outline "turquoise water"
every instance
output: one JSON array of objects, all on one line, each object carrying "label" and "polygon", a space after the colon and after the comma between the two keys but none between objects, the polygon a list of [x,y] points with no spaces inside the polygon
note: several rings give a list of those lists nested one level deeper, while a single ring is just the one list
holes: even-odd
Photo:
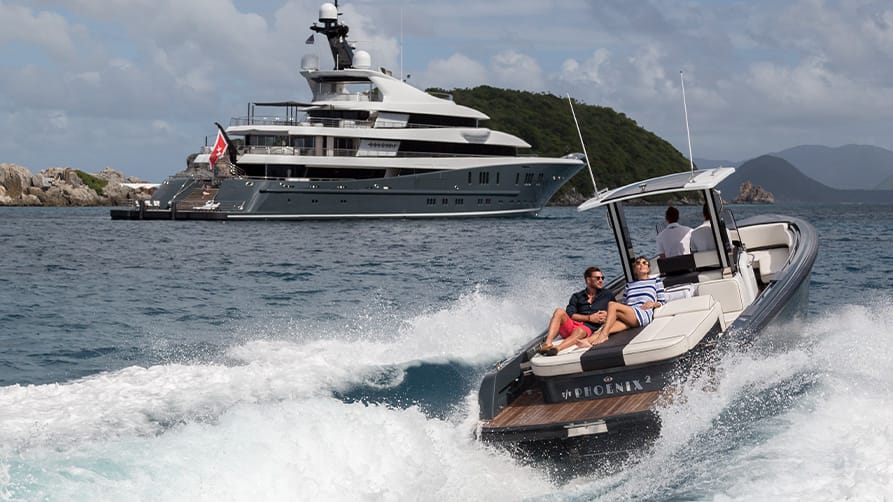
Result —
[{"label": "turquoise water", "polygon": [[[549,207],[539,218],[417,221],[222,223],[218,222],[110,221],[107,209],[0,208],[0,486],[0,500],[394,500],[529,499],[681,500],[876,499],[893,497],[893,432],[889,427],[893,282],[893,206],[733,206],[737,218],[768,211],[799,216],[817,226],[820,242],[806,319],[769,328],[766,342],[720,361],[716,389],[706,393],[702,382],[691,382],[685,400],[662,411],[663,432],[650,450],[641,452],[626,468],[567,477],[475,442],[477,385],[487,369],[543,328],[550,312],[581,286],[580,272],[592,263],[616,275],[615,246],[601,214]],[[652,208],[635,208],[631,221],[648,240],[663,216]]]}]

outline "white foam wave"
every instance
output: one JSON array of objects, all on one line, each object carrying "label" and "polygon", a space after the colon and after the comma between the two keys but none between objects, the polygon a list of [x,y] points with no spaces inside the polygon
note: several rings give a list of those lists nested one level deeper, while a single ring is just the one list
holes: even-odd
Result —
[{"label": "white foam wave", "polygon": [[844,306],[839,311],[808,322],[773,326],[766,335],[788,333],[800,338],[792,350],[767,354],[768,345],[743,353],[730,354],[721,361],[715,374],[689,381],[676,402],[661,411],[662,428],[660,437],[644,458],[615,476],[591,479],[579,489],[581,493],[596,494],[620,501],[647,498],[711,498],[741,500],[864,500],[885,499],[893,496],[893,428],[889,424],[889,409],[893,402],[893,368],[889,363],[893,354],[893,309],[881,302],[871,306]]},{"label": "white foam wave", "polygon": [[95,442],[76,449],[37,448],[4,466],[13,479],[0,487],[0,493],[12,499],[109,500],[411,500],[421,498],[437,500],[516,500],[528,496],[545,496],[554,487],[537,469],[520,466],[506,456],[479,446],[455,423],[428,418],[416,408],[397,410],[376,405],[346,404],[329,397],[258,405],[240,405],[230,409],[216,424],[190,423],[155,438],[133,438]]},{"label": "white foam wave", "polygon": [[870,306],[849,306],[820,318],[771,328],[769,334],[793,334],[795,342],[780,349],[764,344],[723,358],[714,373],[686,382],[677,401],[660,412],[664,430],[651,450],[616,474],[596,474],[556,488],[540,469],[527,467],[474,441],[471,432],[476,424],[476,395],[472,392],[449,419],[432,418],[416,407],[401,409],[336,400],[331,393],[358,384],[399,385],[403,369],[421,361],[462,361],[472,364],[500,359],[541,328],[549,309],[563,300],[568,285],[534,279],[520,298],[501,297],[476,290],[443,309],[361,333],[333,330],[329,337],[297,332],[262,334],[264,338],[232,347],[226,356],[238,364],[168,364],[148,368],[132,367],[62,384],[0,387],[0,499],[157,499],[174,500],[293,499],[296,493],[305,498],[338,500],[415,498],[516,500],[530,497],[634,499],[646,498],[819,499],[867,499],[893,496],[893,430],[887,423],[893,392],[889,386],[893,348],[892,310],[882,301]]},{"label": "white foam wave", "polygon": [[361,383],[379,387],[400,384],[405,368],[424,362],[459,361],[474,365],[496,360],[508,355],[540,329],[545,317],[532,306],[555,303],[548,291],[561,291],[563,285],[533,278],[511,291],[523,293],[509,298],[489,295],[477,289],[444,308],[403,320],[397,325],[373,325],[366,331],[343,332],[338,326],[327,326],[328,334],[320,337],[318,325],[304,332],[300,326],[290,328],[290,332],[261,333],[262,338],[229,348],[226,358],[236,364],[166,364],[146,368],[135,366],[91,376],[70,382],[44,385],[16,385],[0,388],[0,455],[46,444],[76,444],[109,437],[146,436],[159,435],[174,424],[213,420],[230,408],[243,403],[264,403],[325,396]]}]

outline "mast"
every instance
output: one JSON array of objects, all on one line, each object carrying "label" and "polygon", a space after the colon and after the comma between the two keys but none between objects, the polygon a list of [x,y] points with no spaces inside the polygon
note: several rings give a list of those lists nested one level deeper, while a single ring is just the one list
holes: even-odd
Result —
[{"label": "mast", "polygon": [[682,70],[680,70],[680,78],[683,100],[685,123],[686,128],[689,152],[689,157],[691,169],[691,177],[694,178],[694,172],[693,155],[691,143],[691,138],[687,110],[687,105],[685,97],[684,82],[684,75]]},{"label": "mast", "polygon": [[347,35],[349,31],[349,27],[339,22],[337,17],[341,15],[338,11],[337,0],[333,4],[329,3],[325,3],[320,6],[319,13],[319,21],[324,25],[318,26],[316,22],[309,28],[315,32],[326,36],[328,40],[335,64],[334,70],[340,70],[352,67],[353,63],[353,49],[347,40]]}]

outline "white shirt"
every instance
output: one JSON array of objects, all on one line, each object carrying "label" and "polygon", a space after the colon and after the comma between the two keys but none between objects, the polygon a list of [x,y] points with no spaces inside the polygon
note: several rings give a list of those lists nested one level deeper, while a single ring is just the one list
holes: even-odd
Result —
[{"label": "white shirt", "polygon": [[670,257],[689,253],[689,245],[687,237],[692,228],[679,224],[678,221],[670,224],[657,235],[657,250],[658,254],[663,254],[667,257]]},{"label": "white shirt", "polygon": [[692,253],[696,252],[714,250],[716,247],[711,225],[709,221],[706,221],[691,231],[690,238],[690,249]]}]

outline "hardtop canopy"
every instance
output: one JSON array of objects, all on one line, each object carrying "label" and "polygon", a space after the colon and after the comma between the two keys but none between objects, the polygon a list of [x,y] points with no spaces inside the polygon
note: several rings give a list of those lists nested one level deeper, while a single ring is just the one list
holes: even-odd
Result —
[{"label": "hardtop canopy", "polygon": [[735,167],[720,167],[718,168],[676,173],[629,184],[625,186],[600,193],[595,197],[583,203],[578,207],[578,211],[584,211],[627,200],[675,192],[696,191],[712,189],[729,176],[735,172]]}]

